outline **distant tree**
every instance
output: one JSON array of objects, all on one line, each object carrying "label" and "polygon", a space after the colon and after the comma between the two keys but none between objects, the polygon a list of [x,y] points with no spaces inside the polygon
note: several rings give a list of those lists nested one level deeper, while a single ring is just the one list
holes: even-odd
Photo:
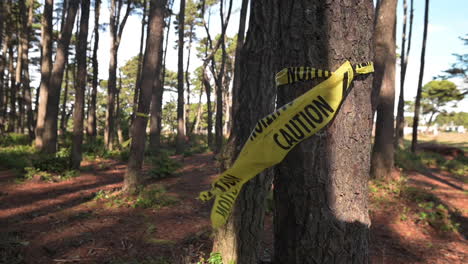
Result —
[{"label": "distant tree", "polygon": [[459,126],[463,126],[468,129],[468,113],[466,112],[455,112],[447,113],[443,112],[438,115],[435,120],[435,123],[442,126],[445,125],[451,125],[453,122],[453,125]]},{"label": "distant tree", "polygon": [[426,116],[429,115],[429,117],[427,120],[427,126],[429,126],[433,123],[433,119],[435,115],[444,111],[443,107],[450,103],[454,103],[454,107],[457,102],[461,101],[465,97],[462,93],[453,82],[446,80],[435,80],[428,83],[422,88],[421,101],[422,110],[422,114]]},{"label": "distant tree", "polygon": [[375,138],[371,158],[371,177],[374,178],[384,179],[390,176],[393,169],[394,159],[394,121],[395,85],[396,44],[395,34],[396,30],[396,14],[397,0],[381,0],[378,7],[376,21],[377,19],[374,35],[376,48],[374,61],[375,67],[373,90],[377,97],[373,109],[376,108]]},{"label": "distant tree", "polygon": [[416,150],[418,131],[418,127],[420,115],[421,98],[422,90],[422,83],[424,74],[425,58],[426,45],[427,35],[428,22],[429,10],[429,0],[425,0],[425,6],[424,27],[422,44],[421,57],[420,70],[419,75],[418,86],[415,103],[415,109],[414,116],[412,137],[411,150],[414,153]]},{"label": "distant tree", "polygon": [[[117,82],[117,56],[122,37],[123,31],[129,15],[134,8],[134,0],[110,0],[110,20],[109,24],[110,30],[110,51],[109,72],[107,92],[107,104],[106,121],[104,135],[104,142],[107,149],[112,151],[113,147],[115,121],[115,102]],[[120,15],[125,1],[126,5],[126,9],[122,19]]]},{"label": "distant tree", "polygon": [[[450,69],[446,70],[446,73],[448,73],[448,77],[462,77],[465,83],[468,83],[468,54],[453,54],[456,58],[456,62],[452,65]],[[468,46],[468,34],[463,37],[460,38],[464,43],[465,46]],[[463,94],[468,94],[468,88],[465,87],[464,91],[463,89]]]}]

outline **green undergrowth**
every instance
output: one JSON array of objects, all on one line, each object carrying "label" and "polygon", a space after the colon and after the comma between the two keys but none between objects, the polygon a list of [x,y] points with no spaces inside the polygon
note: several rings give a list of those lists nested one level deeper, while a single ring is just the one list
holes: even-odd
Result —
[{"label": "green undergrowth", "polygon": [[394,180],[373,180],[369,182],[369,190],[371,194],[371,201],[376,209],[388,206],[392,208],[401,205],[399,216],[399,221],[413,221],[418,224],[432,226],[436,231],[449,232],[458,232],[460,225],[454,221],[454,217],[458,215],[459,211],[454,211],[449,208],[435,195],[429,191],[424,189],[408,185],[406,177],[400,177],[400,179]]},{"label": "green undergrowth", "polygon": [[167,191],[164,186],[157,184],[152,184],[140,189],[140,192],[136,195],[127,195],[120,192],[115,192],[111,190],[107,191],[103,190],[99,190],[96,194],[94,198],[95,201],[103,202],[107,207],[121,207],[144,208],[160,209],[160,208],[177,205],[180,201],[177,197],[167,194]]},{"label": "green undergrowth", "polygon": [[39,153],[33,146],[27,145],[16,145],[14,146],[0,147],[0,165],[5,168],[16,170],[18,177],[18,181],[28,180],[34,178],[47,181],[58,181],[72,178],[78,175],[78,172],[74,170],[70,170],[70,156],[69,149],[61,149],[54,155]]},{"label": "green undergrowth", "polygon": [[413,153],[406,149],[398,149],[395,158],[395,162],[396,166],[403,169],[407,171],[416,171],[423,172],[427,171],[428,167],[434,168],[438,168],[442,170],[446,171],[452,174],[456,177],[462,177],[468,175],[468,157],[463,156],[459,156],[456,158],[451,160],[447,159],[442,155],[435,153],[429,152],[425,152]]},{"label": "green undergrowth", "polygon": [[161,179],[176,176],[176,171],[183,165],[177,161],[169,157],[170,153],[166,151],[162,150],[150,156],[146,157],[145,164],[150,164],[151,168],[148,172],[148,176],[153,179]]},{"label": "green undergrowth", "polygon": [[113,150],[107,150],[104,144],[102,137],[98,137],[93,141],[83,143],[83,155],[85,160],[94,160],[98,158],[118,160],[124,162],[128,161],[130,152],[130,146],[129,141],[124,142],[123,146],[118,146]]},{"label": "green undergrowth", "polygon": [[29,145],[31,144],[31,140],[28,135],[17,133],[6,133],[8,134],[0,135],[0,146],[3,147],[13,146],[24,145]]}]

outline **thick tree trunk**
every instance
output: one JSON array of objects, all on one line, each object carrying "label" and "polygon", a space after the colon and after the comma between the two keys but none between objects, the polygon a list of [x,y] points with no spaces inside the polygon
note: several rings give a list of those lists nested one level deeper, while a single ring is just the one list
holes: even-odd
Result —
[{"label": "thick tree trunk", "polygon": [[75,88],[75,107],[73,115],[73,135],[71,153],[71,168],[79,170],[82,158],[82,151],[84,123],[84,116],[85,94],[87,79],[87,46],[88,26],[90,7],[90,0],[81,0],[81,14],[77,46],[76,45],[77,68],[77,85]]},{"label": "thick tree trunk", "polygon": [[[274,224],[275,236],[275,250],[274,263],[302,264],[315,263],[368,263],[369,232],[370,220],[368,210],[368,198],[367,183],[369,178],[372,114],[371,101],[372,77],[365,76],[354,80],[352,88],[332,122],[323,130],[296,146],[276,168],[274,192],[275,208]],[[277,16],[269,19],[279,21],[279,47],[275,50],[278,61],[277,70],[290,66],[310,65],[322,69],[334,70],[347,60],[356,63],[371,61],[373,57],[373,19],[374,15],[373,0],[356,0],[302,1],[278,1],[277,5],[280,11]],[[278,88],[278,105],[280,106],[290,102],[322,80],[318,80],[311,82],[299,83]]]},{"label": "thick tree trunk", "polygon": [[404,84],[405,80],[409,54],[411,43],[412,32],[413,12],[413,0],[411,0],[409,27],[408,45],[407,50],[405,50],[406,32],[407,10],[407,4],[406,0],[404,0],[404,13],[403,24],[402,43],[402,47],[400,76],[400,91],[398,104],[397,111],[396,123],[395,134],[395,141],[394,143],[395,147],[403,148],[404,126],[405,126],[404,113]]},{"label": "thick tree trunk", "polygon": [[[238,73],[239,87],[232,103],[241,106],[234,113],[232,131],[228,143],[223,154],[227,160],[225,167],[229,167],[239,153],[243,145],[247,140],[257,121],[274,111],[276,90],[273,77],[275,73],[275,53],[278,49],[277,44],[277,38],[278,20],[270,20],[269,17],[278,17],[279,11],[277,1],[268,1],[264,2],[252,1],[249,22],[249,31],[241,55],[235,59],[242,62],[235,62],[240,67]],[[221,253],[224,263],[260,263],[260,253],[261,233],[263,229],[265,198],[272,180],[272,170],[267,170],[244,185],[242,190],[238,197],[232,214],[225,226],[221,227],[215,234],[214,243],[214,251]]]},{"label": "thick tree trunk", "polygon": [[38,104],[36,104],[37,117],[36,128],[36,134],[35,145],[38,150],[44,150],[44,126],[48,101],[50,85],[49,84],[52,67],[52,30],[53,28],[52,21],[54,0],[46,0],[44,4],[44,9],[41,24],[42,24],[41,37],[41,78],[39,92],[39,99]]},{"label": "thick tree trunk", "polygon": [[100,8],[101,0],[95,0],[95,5],[94,9],[95,13],[94,22],[94,44],[92,61],[93,73],[92,88],[90,97],[91,97],[90,103],[88,107],[87,133],[91,140],[95,140],[97,133],[96,111],[97,95],[97,88],[99,80],[98,77],[98,64],[97,55],[99,43],[99,26]]},{"label": "thick tree trunk", "polygon": [[177,129],[176,148],[176,154],[181,154],[184,149],[186,133],[185,129],[184,106],[184,75],[183,64],[184,32],[185,6],[185,0],[180,0],[180,6],[178,18],[178,32],[179,37],[178,42],[178,86],[177,115],[177,121],[178,125]]},{"label": "thick tree trunk", "polygon": [[70,0],[68,7],[66,20],[58,42],[56,55],[50,78],[49,90],[46,109],[43,138],[43,146],[42,151],[49,153],[55,153],[57,150],[57,129],[60,95],[65,65],[68,57],[68,49],[72,34],[75,18],[80,0]]},{"label": "thick tree trunk", "polygon": [[379,7],[374,36],[375,46],[375,58],[374,56],[375,69],[373,89],[378,91],[377,108],[377,114],[375,136],[371,159],[371,177],[375,179],[384,179],[390,177],[394,166],[394,115],[395,87],[396,41],[395,36],[396,32],[396,14],[397,0],[381,0]]},{"label": "thick tree trunk", "polygon": [[425,55],[427,35],[428,22],[429,10],[429,0],[426,0],[424,23],[423,39],[422,46],[421,55],[420,70],[419,75],[418,86],[415,103],[415,109],[413,123],[412,139],[411,146],[411,150],[413,153],[416,151],[418,132],[419,114],[420,116],[421,101],[422,83],[424,74],[425,60]]},{"label": "thick tree trunk", "polygon": [[138,113],[135,118],[133,125],[134,125],[128,167],[125,175],[124,184],[124,191],[128,193],[133,193],[137,191],[138,186],[141,182],[141,178],[140,173],[143,161],[146,138],[146,127],[148,119],[146,115],[149,113],[152,93],[155,79],[161,72],[161,63],[162,59],[160,51],[160,46],[162,43],[164,23],[164,11],[166,0],[150,0],[150,6],[148,32],[145,51],[144,64],[142,68],[141,85],[138,109]]}]

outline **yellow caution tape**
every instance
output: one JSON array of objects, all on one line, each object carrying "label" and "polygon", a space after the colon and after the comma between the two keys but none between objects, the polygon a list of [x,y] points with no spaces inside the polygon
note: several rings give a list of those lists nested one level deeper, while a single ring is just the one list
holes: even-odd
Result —
[{"label": "yellow caution tape", "polygon": [[149,118],[149,115],[144,113],[138,112],[136,112],[135,115],[139,117]]},{"label": "yellow caution tape", "polygon": [[270,114],[258,122],[233,165],[229,169],[222,173],[218,179],[212,183],[212,188],[208,191],[201,192],[199,198],[204,201],[209,200],[216,196],[211,215],[212,224],[214,228],[224,225],[231,212],[233,206],[243,184],[254,177],[265,169],[281,162],[291,149],[305,139],[311,136],[328,124],[334,117],[340,106],[347,90],[350,86],[355,74],[365,74],[373,72],[372,62],[356,65],[354,69],[347,60],[343,65],[333,73],[308,67],[286,68],[279,72],[276,77],[277,85],[288,84],[317,77],[331,76],[329,78],[317,85],[301,96]]}]

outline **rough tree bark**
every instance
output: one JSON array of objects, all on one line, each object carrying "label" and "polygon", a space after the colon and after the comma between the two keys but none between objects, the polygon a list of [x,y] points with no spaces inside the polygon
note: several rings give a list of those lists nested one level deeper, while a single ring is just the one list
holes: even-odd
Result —
[{"label": "rough tree bark", "polygon": [[79,31],[76,48],[77,72],[77,85],[75,88],[75,106],[73,114],[73,135],[71,153],[71,168],[79,170],[82,158],[82,147],[83,139],[84,121],[85,93],[87,81],[87,48],[88,26],[90,7],[90,0],[81,0],[81,16],[80,20]]},{"label": "rough tree bark", "polygon": [[418,86],[415,103],[415,109],[413,123],[412,139],[411,146],[411,151],[414,153],[416,150],[417,141],[418,133],[418,127],[421,104],[422,81],[423,81],[425,62],[425,55],[427,35],[428,24],[429,8],[429,0],[425,0],[425,7],[424,26],[422,46],[421,55],[420,70],[419,75]]},{"label": "rough tree bark", "polygon": [[[239,87],[232,103],[241,106],[234,112],[232,129],[228,144],[223,152],[223,156],[226,160],[225,167],[229,167],[237,156],[258,121],[268,114],[274,111],[276,90],[274,81],[275,67],[275,53],[278,49],[277,44],[277,38],[278,20],[271,20],[270,17],[279,17],[278,1],[252,1],[249,22],[249,29],[245,44],[241,52],[241,56],[235,58],[240,61],[235,63],[240,67],[235,78],[239,79]],[[221,253],[224,263],[260,263],[260,252],[259,248],[261,240],[260,236],[263,229],[265,198],[272,179],[272,170],[267,170],[244,185],[242,190],[238,197],[232,214],[225,226],[221,227],[215,234],[214,243],[214,251]]]},{"label": "rough tree bark", "polygon": [[185,129],[184,106],[184,75],[183,64],[184,32],[185,6],[185,0],[180,0],[180,6],[178,18],[178,66],[178,73],[177,77],[178,81],[178,86],[177,88],[178,92],[177,109],[177,120],[178,124],[177,128],[176,147],[176,154],[181,154],[184,149],[186,132]]},{"label": "rough tree bark", "polygon": [[36,103],[37,113],[36,134],[35,145],[41,152],[44,148],[44,140],[43,136],[44,132],[44,126],[49,93],[49,83],[52,67],[52,32],[53,28],[52,21],[54,0],[45,0],[43,14],[41,24],[41,78],[39,92],[39,100],[37,105]]},{"label": "rough tree bark", "polygon": [[115,99],[117,80],[117,55],[123,31],[124,28],[131,10],[133,9],[132,5],[133,1],[127,0],[127,8],[121,22],[120,19],[120,15],[124,0],[111,0],[110,19],[110,55],[109,68],[108,87],[106,121],[104,135],[104,142],[107,149],[112,150],[113,149],[115,114]]},{"label": "rough tree bark", "polygon": [[87,132],[87,134],[91,140],[95,140],[97,133],[96,111],[97,95],[97,88],[99,79],[98,78],[98,71],[99,63],[98,65],[97,55],[99,44],[99,26],[100,8],[101,0],[95,0],[95,4],[94,9],[95,13],[94,22],[94,43],[92,61],[93,74],[91,94],[90,104],[88,107]]},{"label": "rough tree bark", "polygon": [[138,111],[133,124],[134,125],[128,165],[124,180],[124,191],[128,193],[135,193],[141,181],[140,173],[143,161],[146,138],[146,127],[148,119],[147,115],[150,109],[151,97],[155,78],[161,73],[161,59],[160,46],[162,43],[164,23],[164,11],[166,0],[150,0],[150,6],[147,38],[144,59],[142,70],[140,95],[138,107]]},{"label": "rough tree bark", "polygon": [[55,153],[57,150],[57,132],[59,105],[62,80],[63,80],[64,70],[68,55],[68,50],[78,6],[80,1],[78,0],[69,0],[66,20],[64,26],[57,43],[57,49],[54,63],[50,77],[49,90],[46,109],[43,136],[43,146],[42,151],[46,153]]},{"label": "rough tree bark", "polygon": [[396,41],[395,37],[396,31],[396,14],[397,0],[381,0],[377,13],[374,36],[375,46],[375,55],[374,60],[375,70],[373,88],[377,94],[376,103],[377,114],[375,136],[371,159],[371,177],[375,179],[384,179],[390,177],[394,166],[394,118],[395,86],[396,48]]},{"label": "rough tree bark", "polygon": [[[275,169],[274,189],[275,211],[274,219],[275,245],[274,263],[302,264],[315,263],[368,263],[369,232],[370,220],[368,210],[368,198],[367,183],[369,178],[371,142],[372,111],[371,104],[372,76],[366,75],[355,79],[351,90],[331,124],[315,135],[296,146]],[[349,0],[311,1],[302,0],[298,1],[278,1],[279,15],[270,19],[279,21],[279,46],[276,51],[278,61],[277,70],[290,66],[308,65],[323,69],[335,70],[346,60],[356,63],[371,61],[373,57],[373,25],[374,9],[372,0]],[[284,105],[311,88],[322,79],[310,82],[300,83],[278,88],[278,106]]]},{"label": "rough tree bark", "polygon": [[400,74],[400,91],[397,109],[397,112],[394,144],[395,148],[399,147],[403,147],[404,128],[405,124],[404,117],[404,84],[405,80],[409,54],[410,49],[411,45],[412,33],[413,11],[413,0],[411,0],[410,14],[409,25],[408,46],[405,51],[406,33],[407,9],[407,2],[408,1],[404,0],[403,5],[404,9],[402,41],[402,47]]}]

